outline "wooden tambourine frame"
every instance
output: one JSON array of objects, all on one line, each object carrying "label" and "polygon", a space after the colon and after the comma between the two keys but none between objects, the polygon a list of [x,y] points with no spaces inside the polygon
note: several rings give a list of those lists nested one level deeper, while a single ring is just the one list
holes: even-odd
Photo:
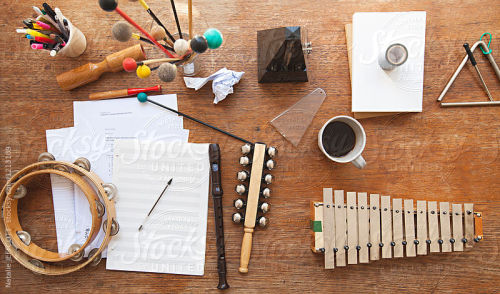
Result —
[{"label": "wooden tambourine frame", "polygon": [[[97,262],[93,260],[99,260],[102,252],[107,246],[112,236],[118,232],[118,224],[116,220],[116,213],[113,199],[117,192],[109,191],[110,184],[106,184],[95,174],[75,164],[59,161],[42,161],[30,165],[24,168],[11,177],[0,192],[0,200],[2,204],[2,216],[0,220],[0,239],[7,250],[15,259],[25,267],[36,273],[48,275],[61,275],[76,271],[91,263],[96,266]],[[26,245],[16,233],[21,229],[17,213],[17,204],[18,200],[13,197],[20,185],[28,181],[33,177],[41,174],[55,174],[65,177],[80,187],[89,201],[92,215],[92,229],[86,242],[77,250],[70,254],[60,254],[45,250],[32,243]],[[104,202],[104,208],[107,213],[107,219],[103,223],[105,235],[100,247],[93,249],[86,260],[71,266],[64,265],[57,263],[71,258],[83,253],[86,247],[95,237],[99,231],[104,211],[99,211],[99,203]],[[10,208],[10,221],[6,223],[5,218],[6,207]],[[96,192],[83,177],[87,178],[96,187]],[[46,261],[44,264],[41,260]]]}]

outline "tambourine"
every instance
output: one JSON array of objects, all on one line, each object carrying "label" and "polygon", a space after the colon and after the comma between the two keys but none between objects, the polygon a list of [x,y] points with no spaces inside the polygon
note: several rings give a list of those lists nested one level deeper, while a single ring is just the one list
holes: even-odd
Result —
[{"label": "tambourine", "polygon": [[[79,158],[73,163],[61,161],[56,161],[52,154],[46,152],[39,155],[38,162],[27,166],[12,176],[7,182],[0,193],[0,202],[3,203],[0,221],[0,239],[7,250],[22,265],[36,273],[48,275],[60,275],[70,273],[80,269],[89,264],[95,266],[101,261],[101,253],[108,244],[112,236],[116,235],[120,229],[116,219],[116,213],[113,199],[117,193],[116,187],[110,183],[105,183],[94,173],[90,171],[90,162],[84,158]],[[92,218],[92,226],[87,240],[82,244],[74,244],[69,247],[67,252],[54,252],[41,248],[31,240],[31,235],[21,227],[18,216],[18,200],[25,197],[28,193],[26,186],[34,177],[45,174],[55,174],[63,177],[71,181],[81,189],[89,203],[90,211]],[[92,242],[99,232],[102,224],[105,236],[100,246],[90,250],[88,258],[84,259],[84,251]],[[108,219],[102,220],[106,211]]]}]

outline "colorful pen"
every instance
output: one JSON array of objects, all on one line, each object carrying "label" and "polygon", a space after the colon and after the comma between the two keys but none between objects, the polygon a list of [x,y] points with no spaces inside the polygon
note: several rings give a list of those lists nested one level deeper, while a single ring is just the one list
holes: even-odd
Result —
[{"label": "colorful pen", "polygon": [[28,34],[26,37],[28,39],[33,40],[37,42],[43,43],[54,44],[52,45],[56,44],[55,40],[48,38],[41,37],[37,36],[33,36]]},{"label": "colorful pen", "polygon": [[43,49],[48,50],[52,49],[52,46],[49,44],[36,43],[32,43],[31,46],[32,49],[40,50]]},{"label": "colorful pen", "polygon": [[17,34],[18,33],[27,34],[34,36],[42,37],[46,38],[50,38],[49,36],[39,32],[35,30],[29,29],[16,29]]}]

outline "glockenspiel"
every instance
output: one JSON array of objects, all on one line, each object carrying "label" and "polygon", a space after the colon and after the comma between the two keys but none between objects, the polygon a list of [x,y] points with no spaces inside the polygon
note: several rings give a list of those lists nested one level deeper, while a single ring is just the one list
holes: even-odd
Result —
[{"label": "glockenspiel", "polygon": [[323,202],[311,202],[311,226],[313,237],[312,251],[316,253],[324,253],[325,269],[331,269],[349,264],[366,263],[384,258],[413,257],[430,253],[439,252],[463,251],[483,239],[482,224],[482,213],[474,211],[474,207],[472,203],[458,204],[446,202],[426,201],[417,200],[415,208],[414,200],[397,198],[375,194],[347,192],[346,199],[343,190],[333,190],[329,188],[323,188]]}]

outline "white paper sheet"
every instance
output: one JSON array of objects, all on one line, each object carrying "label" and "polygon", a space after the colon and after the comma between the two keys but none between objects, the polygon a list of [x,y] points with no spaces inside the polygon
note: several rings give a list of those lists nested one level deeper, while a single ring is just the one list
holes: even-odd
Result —
[{"label": "white paper sheet", "polygon": [[[425,41],[426,12],[362,12],[353,14],[352,95],[352,112],[422,112]],[[404,64],[390,71],[385,71],[378,65],[378,54],[387,46],[395,43],[403,44],[408,50],[408,59]]]},{"label": "white paper sheet", "polygon": [[[209,184],[209,171],[208,144],[195,144],[175,142],[123,140],[115,140],[113,171],[113,183],[119,188],[116,202],[117,220],[120,226],[120,232],[113,237],[108,247],[107,269],[117,270],[196,275],[203,275],[204,270]],[[139,228],[170,178],[174,179],[139,233]]]},{"label": "white paper sheet", "polygon": [[[94,125],[101,124],[106,121],[112,120],[119,117],[134,119],[137,117],[155,117],[159,115],[163,117],[166,115],[177,116],[176,114],[150,103],[141,103],[134,97],[132,98],[113,99],[94,101],[75,101],[73,105],[74,115],[74,125],[77,126],[83,123],[90,123]],[[177,110],[177,94],[170,94],[168,95],[162,95],[150,96],[150,98],[154,98],[154,100],[171,108]]]},{"label": "white paper sheet", "polygon": [[[76,127],[53,130],[47,130],[47,150],[55,156],[56,160],[62,160],[72,162],[79,157],[86,157],[91,163],[91,170],[101,177],[104,182],[111,182],[112,176],[112,165],[113,143],[115,139],[179,140],[187,143],[189,131],[183,129],[183,118],[151,104],[144,105],[138,102],[136,98],[128,98],[105,101],[96,101],[74,102],[75,118],[79,123]],[[88,202],[80,189],[62,177],[56,176],[51,176],[58,245],[59,252],[65,252],[73,244],[82,244],[87,238],[91,225],[91,219]],[[157,99],[173,108],[177,109],[176,95],[159,95]],[[101,227],[100,233],[91,245],[86,249],[86,253],[101,243],[104,234]],[[102,257],[106,257],[105,251]]]}]

